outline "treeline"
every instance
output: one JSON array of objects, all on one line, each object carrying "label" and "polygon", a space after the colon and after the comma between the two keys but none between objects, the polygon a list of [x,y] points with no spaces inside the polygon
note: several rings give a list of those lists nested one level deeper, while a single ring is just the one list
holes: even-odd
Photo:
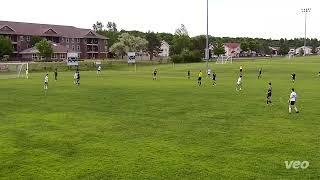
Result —
[{"label": "treeline", "polygon": [[[161,41],[164,40],[170,45],[170,55],[175,58],[183,55],[185,58],[177,58],[179,62],[182,59],[193,59],[187,61],[200,61],[204,56],[205,52],[206,36],[202,35],[190,37],[186,27],[183,24],[177,28],[174,34],[168,33],[155,33],[150,31],[148,32],[132,31],[122,30],[118,31],[116,23],[109,21],[105,27],[101,22],[98,22],[93,25],[93,29],[100,34],[109,38],[108,45],[110,49],[109,56],[113,57],[126,54],[124,53],[131,49],[130,44],[137,42],[131,40],[137,37],[146,40],[144,45],[135,50],[146,52],[150,54],[150,58],[157,56],[160,51]],[[259,54],[265,55],[269,55],[272,53],[270,47],[278,48],[280,55],[286,55],[291,48],[297,48],[304,45],[304,38],[287,39],[283,38],[279,40],[271,39],[255,38],[241,37],[237,38],[227,37],[217,37],[209,36],[209,43],[215,49],[209,52],[216,55],[224,54],[223,43],[241,43],[241,51],[250,52],[254,51]],[[317,39],[307,39],[307,46],[312,47],[314,54],[320,45],[320,41]],[[123,39],[123,35],[124,33],[129,42]],[[113,48],[114,44],[119,48]]]}]

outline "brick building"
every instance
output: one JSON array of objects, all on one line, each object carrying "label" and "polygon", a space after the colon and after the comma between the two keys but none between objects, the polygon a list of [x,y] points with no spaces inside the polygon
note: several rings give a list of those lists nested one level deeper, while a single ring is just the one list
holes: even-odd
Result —
[{"label": "brick building", "polygon": [[29,52],[33,52],[31,45],[31,40],[33,36],[37,36],[45,38],[61,48],[53,48],[56,49],[64,49],[64,51],[77,52],[81,59],[99,59],[106,58],[107,52],[107,38],[89,29],[84,29],[78,28],[71,26],[67,26],[44,24],[24,23],[20,22],[0,21],[0,34],[9,38],[12,42],[14,48],[14,52],[13,57],[17,58],[28,57],[33,57],[25,55]]}]

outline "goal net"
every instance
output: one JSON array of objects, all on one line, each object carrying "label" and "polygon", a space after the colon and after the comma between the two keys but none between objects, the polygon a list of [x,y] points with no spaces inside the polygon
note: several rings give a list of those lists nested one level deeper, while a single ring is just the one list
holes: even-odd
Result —
[{"label": "goal net", "polygon": [[221,64],[232,63],[233,60],[231,56],[226,56],[222,55],[218,57],[216,62],[217,64]]},{"label": "goal net", "polygon": [[13,78],[26,77],[26,69],[28,69],[28,63],[0,63],[0,79],[8,79]]}]

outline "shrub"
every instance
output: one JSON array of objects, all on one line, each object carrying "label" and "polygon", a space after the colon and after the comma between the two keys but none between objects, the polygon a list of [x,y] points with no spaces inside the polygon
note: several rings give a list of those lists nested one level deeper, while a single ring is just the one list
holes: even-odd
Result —
[{"label": "shrub", "polygon": [[200,62],[201,60],[201,55],[200,51],[194,50],[196,51],[183,50],[181,54],[177,55],[175,55],[171,56],[171,61],[175,63],[187,63]]}]

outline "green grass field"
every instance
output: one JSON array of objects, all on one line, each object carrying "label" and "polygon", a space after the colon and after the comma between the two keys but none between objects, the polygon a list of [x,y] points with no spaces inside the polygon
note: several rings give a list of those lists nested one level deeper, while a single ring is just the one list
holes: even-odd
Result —
[{"label": "green grass field", "polygon": [[[60,72],[58,82],[53,81],[53,73],[50,71],[49,90],[46,96],[43,90],[44,73],[30,73],[30,79],[0,79],[0,179],[7,179],[192,179],[320,179],[320,110],[320,79],[317,75],[320,70],[320,56],[309,58],[298,58],[291,61],[287,59],[280,59],[249,61],[223,65],[209,64],[217,74],[217,86],[212,88],[210,79],[205,79],[202,87],[197,86],[196,75],[201,68],[205,72],[205,63],[169,65],[157,65],[160,79],[152,81],[153,66],[138,67],[138,71],[134,72],[132,67],[124,66],[115,70],[104,71],[99,79],[94,71],[81,72],[81,85],[77,88],[73,83],[73,72]],[[294,86],[298,95],[298,106],[301,110],[300,114],[289,114],[287,100],[293,85],[290,80],[290,75],[294,71],[297,75],[297,81]],[[285,161],[310,161],[310,166],[306,169],[286,169]],[[240,64],[244,65],[243,92],[235,92],[235,86]],[[265,106],[265,95],[268,81],[273,82],[273,106]],[[263,79],[257,80],[257,73],[260,66],[263,66]],[[192,79],[188,80],[186,76],[188,68],[192,73]]]}]

